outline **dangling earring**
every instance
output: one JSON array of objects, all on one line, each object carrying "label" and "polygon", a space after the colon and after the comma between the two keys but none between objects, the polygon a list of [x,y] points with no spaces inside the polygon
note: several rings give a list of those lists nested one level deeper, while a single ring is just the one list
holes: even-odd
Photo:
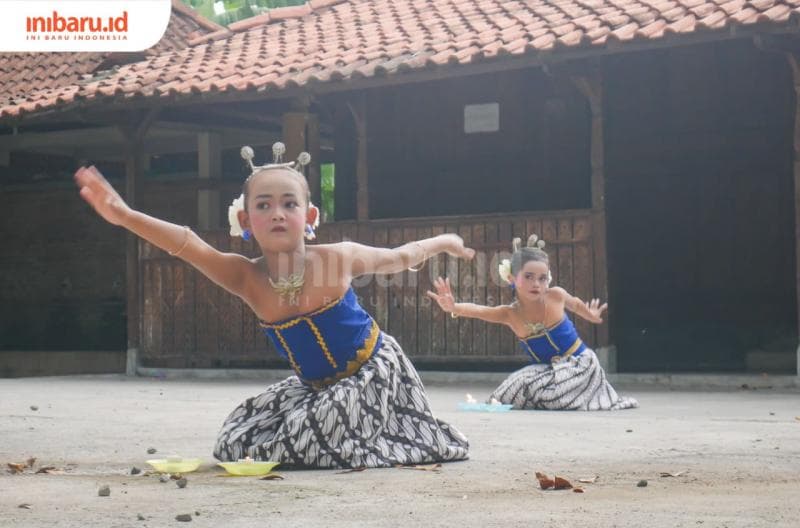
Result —
[{"label": "dangling earring", "polygon": [[307,224],[305,228],[305,233],[304,235],[305,239],[309,240],[313,240],[317,237],[316,236],[314,229],[310,224]]},{"label": "dangling earring", "polygon": [[248,229],[244,229],[242,233],[242,239],[246,241],[250,240],[250,239],[252,236],[252,234],[250,230]]}]

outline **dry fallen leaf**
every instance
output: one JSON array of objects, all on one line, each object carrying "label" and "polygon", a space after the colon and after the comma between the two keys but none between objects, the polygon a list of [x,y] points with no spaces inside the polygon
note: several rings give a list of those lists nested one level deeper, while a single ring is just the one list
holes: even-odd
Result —
[{"label": "dry fallen leaf", "polygon": [[594,477],[588,478],[582,478],[578,479],[578,482],[583,483],[594,483],[599,479],[599,475],[595,475]]},{"label": "dry fallen leaf", "polygon": [[396,467],[400,469],[410,469],[426,471],[432,471],[436,472],[440,471],[442,466],[440,462],[435,464],[421,465],[397,465]]},{"label": "dry fallen leaf", "polygon": [[36,461],[36,459],[35,457],[31,457],[26,461],[27,467],[28,467],[32,468],[34,465]]},{"label": "dry fallen leaf", "polygon": [[576,493],[584,493],[584,492],[583,488],[579,487],[575,487],[574,489],[573,487],[573,492]]},{"label": "dry fallen leaf", "polygon": [[558,490],[569,489],[573,488],[572,484],[567,480],[562,477],[556,476],[554,478],[554,489]]},{"label": "dry fallen leaf", "polygon": [[674,472],[661,472],[660,475],[662,477],[678,477],[687,473],[688,473],[688,470],[682,470],[684,471]]},{"label": "dry fallen leaf", "polygon": [[259,479],[262,480],[282,480],[285,478],[281,475],[276,473],[271,473]]},{"label": "dry fallen leaf", "polygon": [[14,474],[22,473],[26,467],[26,463],[7,463],[11,473]]},{"label": "dry fallen leaf", "polygon": [[364,466],[360,466],[362,467],[358,467],[336,472],[336,474],[345,474],[355,472],[360,472],[365,470],[367,468]]},{"label": "dry fallen leaf", "polygon": [[572,484],[567,480],[562,477],[556,476],[552,480],[545,474],[537,472],[535,474],[540,486],[541,490],[553,489],[558,490],[569,489],[573,488]]},{"label": "dry fallen leaf", "polygon": [[541,489],[544,490],[550,489],[554,487],[554,481],[552,480],[544,474],[536,471],[535,475],[539,483]]},{"label": "dry fallen leaf", "polygon": [[31,509],[31,505],[27,503],[23,503],[18,505],[18,508],[27,509]]}]

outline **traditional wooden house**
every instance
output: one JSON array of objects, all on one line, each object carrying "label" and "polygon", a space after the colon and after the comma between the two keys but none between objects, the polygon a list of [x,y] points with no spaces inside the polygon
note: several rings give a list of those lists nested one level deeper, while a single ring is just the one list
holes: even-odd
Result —
[{"label": "traditional wooden house", "polygon": [[[126,189],[127,198],[146,210],[192,226],[219,247],[252,253],[253,248],[227,236],[225,211],[244,177],[237,146],[249,142],[265,151],[271,140],[283,136],[291,153],[309,149],[315,161],[308,174],[315,200],[320,199],[322,166],[335,169],[332,213],[321,229],[321,241],[347,239],[389,246],[442,232],[457,232],[480,253],[471,264],[438,258],[423,272],[357,284],[366,306],[422,367],[507,369],[522,362],[509,331],[479,322],[446,318],[423,298],[434,274],[453,277],[459,298],[491,303],[508,301],[511,294],[496,281],[496,261],[509,251],[511,237],[537,233],[548,242],[556,282],[581,297],[609,298],[608,324],[578,328],[618,371],[772,371],[795,374],[798,331],[800,132],[797,108],[800,1],[585,1],[547,2],[480,0],[313,0],[301,6],[282,8],[191,40],[189,46],[97,73],[65,86],[31,91],[2,105],[0,151],[10,174],[16,161],[93,159]],[[15,292],[3,306],[2,348],[23,348],[12,339],[20,329],[33,328],[42,348],[64,344],[41,323],[46,311],[76,338],[70,349],[92,341],[91,335],[125,324],[130,371],[143,367],[267,367],[279,364],[247,308],[181,263],[148,245],[128,241],[83,210],[76,193],[37,182],[35,172],[12,184],[3,177],[3,227],[5,291]],[[127,308],[103,320],[75,320],[82,309],[53,303],[61,294],[83,307],[98,303],[87,291],[99,291]],[[32,251],[54,256],[43,269],[27,264]],[[48,292],[31,301],[31,288]]]}]

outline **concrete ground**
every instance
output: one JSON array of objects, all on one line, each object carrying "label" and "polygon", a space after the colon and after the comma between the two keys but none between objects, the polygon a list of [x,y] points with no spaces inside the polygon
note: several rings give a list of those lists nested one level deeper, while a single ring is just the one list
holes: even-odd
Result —
[{"label": "concrete ground", "polygon": [[[496,414],[460,412],[455,408],[466,392],[485,397],[493,386],[487,382],[428,383],[428,390],[437,416],[458,426],[471,439],[471,460],[443,465],[440,471],[389,469],[347,473],[332,471],[280,471],[285,480],[222,477],[210,454],[220,422],[243,399],[260,391],[268,381],[129,378],[118,376],[0,379],[0,526],[160,527],[178,525],[177,514],[190,514],[194,526],[235,528],[268,525],[286,527],[392,526],[559,527],[800,527],[800,400],[798,390],[744,389],[714,392],[616,387],[640,400],[641,409],[615,412],[557,412],[531,411]],[[180,490],[173,481],[162,483],[157,476],[130,475],[130,467],[146,468],[146,459],[170,454],[202,457],[207,461],[199,472],[187,474],[188,486]],[[580,478],[599,476],[595,483],[580,484],[586,492],[540,491],[534,472],[560,475],[577,484]],[[6,473],[6,462],[20,462],[36,456],[35,468],[55,465],[64,474]],[[97,496],[101,485],[110,485],[110,497]],[[146,453],[151,446],[159,450],[155,456]]]}]

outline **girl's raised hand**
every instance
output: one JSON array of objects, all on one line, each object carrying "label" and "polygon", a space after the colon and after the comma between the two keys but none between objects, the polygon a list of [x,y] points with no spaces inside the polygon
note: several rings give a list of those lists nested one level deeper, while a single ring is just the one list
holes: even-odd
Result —
[{"label": "girl's raised hand", "polygon": [[445,234],[440,236],[444,238],[446,242],[446,252],[450,255],[459,258],[470,260],[474,257],[475,253],[474,249],[466,247],[462,238],[455,234]]},{"label": "girl's raised hand", "polygon": [[433,283],[437,291],[437,294],[431,291],[427,291],[427,296],[436,301],[442,310],[449,313],[453,312],[455,308],[455,300],[452,294],[449,279],[443,279],[439,277]]},{"label": "girl's raised hand", "polygon": [[130,209],[121,197],[95,167],[82,167],[77,170],[74,177],[79,188],[81,197],[91,205],[100,216],[110,223],[117,225],[122,224]]},{"label": "girl's raised hand", "polygon": [[599,324],[603,322],[602,317],[603,312],[607,309],[607,303],[600,305],[599,299],[595,298],[590,301],[589,303],[585,303],[587,309],[592,318],[588,319],[591,322]]}]

